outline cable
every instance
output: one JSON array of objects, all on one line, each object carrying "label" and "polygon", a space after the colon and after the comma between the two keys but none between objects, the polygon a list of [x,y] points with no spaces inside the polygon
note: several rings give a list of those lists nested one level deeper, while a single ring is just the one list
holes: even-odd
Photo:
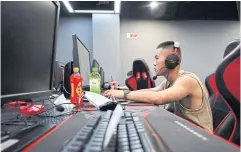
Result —
[{"label": "cable", "polygon": [[66,104],[73,104],[71,103],[63,103],[56,105],[55,103],[54,106],[50,108],[39,113],[34,115],[35,116],[39,115],[40,114],[48,111],[52,109],[57,107],[58,106]]}]

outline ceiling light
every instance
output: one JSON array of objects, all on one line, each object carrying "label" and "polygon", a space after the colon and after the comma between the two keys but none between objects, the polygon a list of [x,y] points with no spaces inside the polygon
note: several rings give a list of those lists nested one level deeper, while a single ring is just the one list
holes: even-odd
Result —
[{"label": "ceiling light", "polygon": [[112,10],[107,11],[109,10],[75,10],[75,13],[92,13],[101,14],[114,13],[114,11]]},{"label": "ceiling light", "polygon": [[116,13],[120,13],[121,1],[120,0],[116,0],[115,2],[114,0],[114,12]]},{"label": "ceiling light", "polygon": [[68,2],[70,1],[64,0],[63,1],[63,2],[69,13],[74,13],[74,11],[70,3]]},{"label": "ceiling light", "polygon": [[158,5],[158,3],[156,2],[151,2],[150,5],[151,8],[153,9],[157,7]]}]

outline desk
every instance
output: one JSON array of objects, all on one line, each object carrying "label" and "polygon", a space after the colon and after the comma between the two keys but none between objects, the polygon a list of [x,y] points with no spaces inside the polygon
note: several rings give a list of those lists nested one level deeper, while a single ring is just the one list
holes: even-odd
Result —
[{"label": "desk", "polygon": [[[148,104],[126,104],[125,107],[127,111],[132,111],[137,113],[141,115],[143,119],[145,124],[157,141],[162,141],[159,143],[165,144],[169,148],[168,152],[204,152],[216,151],[221,152],[239,152],[239,147],[234,146],[217,137],[216,137],[205,131],[197,127],[185,120],[176,116],[162,108]],[[36,141],[26,147],[23,151],[25,152],[29,151],[30,152],[46,151],[57,152],[61,151],[63,145],[66,141],[74,136],[78,130],[82,127],[89,117],[96,113],[104,113],[99,111],[83,111],[71,116],[70,116],[64,121],[52,129],[44,136],[41,137]],[[196,131],[196,135],[192,133]]]}]

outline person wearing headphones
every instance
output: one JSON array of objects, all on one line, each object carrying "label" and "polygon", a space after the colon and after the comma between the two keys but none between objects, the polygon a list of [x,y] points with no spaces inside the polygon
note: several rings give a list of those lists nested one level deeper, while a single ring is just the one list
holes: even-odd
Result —
[{"label": "person wearing headphones", "polygon": [[206,89],[197,76],[193,73],[184,71],[180,69],[181,57],[181,50],[178,42],[168,41],[162,43],[157,46],[156,51],[154,66],[156,76],[153,77],[154,81],[158,76],[163,76],[167,79],[163,80],[160,85],[154,88],[134,91],[124,90],[107,90],[103,95],[107,97],[113,96],[117,98],[139,102],[144,102],[163,105],[171,103],[173,104],[175,114],[200,126],[201,127],[210,131],[213,131],[213,119],[211,110],[210,105],[208,99],[208,93]]}]

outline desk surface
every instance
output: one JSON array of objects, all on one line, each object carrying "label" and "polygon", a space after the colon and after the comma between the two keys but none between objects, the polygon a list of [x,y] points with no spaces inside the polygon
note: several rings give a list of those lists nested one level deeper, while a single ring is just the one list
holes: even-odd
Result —
[{"label": "desk surface", "polygon": [[[84,111],[86,112],[81,112],[71,116],[52,131],[52,133],[42,138],[37,142],[33,143],[24,149],[24,152],[30,152],[47,151],[58,152],[62,150],[63,145],[66,141],[74,136],[84,124],[87,120],[90,117],[96,113],[102,113],[104,112],[96,111],[97,112],[90,111],[88,112]],[[143,104],[140,106],[125,106],[127,111],[134,111],[144,116],[147,113],[155,109],[155,107],[151,106],[144,106]]]}]

